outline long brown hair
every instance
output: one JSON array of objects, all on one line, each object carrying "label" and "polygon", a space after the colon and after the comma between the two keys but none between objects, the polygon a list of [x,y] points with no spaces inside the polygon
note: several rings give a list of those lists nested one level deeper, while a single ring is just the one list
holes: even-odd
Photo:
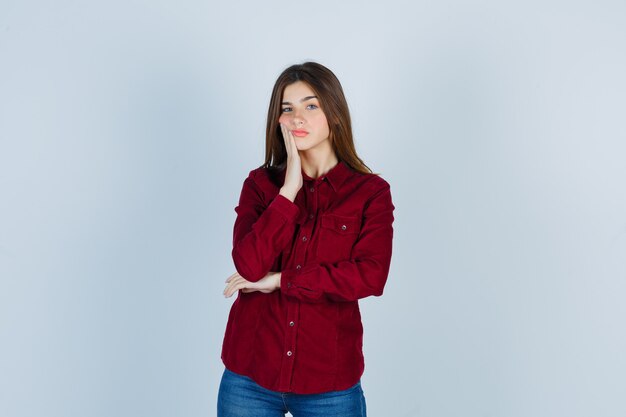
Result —
[{"label": "long brown hair", "polygon": [[282,97],[285,87],[298,81],[305,82],[315,93],[319,100],[321,108],[327,119],[330,133],[329,138],[333,149],[338,159],[356,171],[365,174],[372,173],[371,169],[361,160],[357,154],[354,146],[350,114],[342,87],[336,76],[327,68],[319,63],[311,62],[290,66],[281,73],[274,86],[272,93],[267,117],[265,162],[261,167],[270,168],[281,168],[286,166],[287,155],[279,124]]}]

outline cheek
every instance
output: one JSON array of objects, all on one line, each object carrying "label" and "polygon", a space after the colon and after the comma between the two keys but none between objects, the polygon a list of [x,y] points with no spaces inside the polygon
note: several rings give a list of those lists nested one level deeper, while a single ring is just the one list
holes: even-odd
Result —
[{"label": "cheek", "polygon": [[328,123],[326,117],[322,116],[317,120],[316,121],[317,126],[319,126],[320,130],[324,130],[329,131],[329,128]]},{"label": "cheek", "polygon": [[283,114],[279,117],[278,122],[282,124],[287,124],[289,120],[288,116],[285,114]]},{"label": "cheek", "polygon": [[316,119],[316,123],[321,126],[328,126],[328,124],[326,116],[323,114],[319,114],[317,118]]}]

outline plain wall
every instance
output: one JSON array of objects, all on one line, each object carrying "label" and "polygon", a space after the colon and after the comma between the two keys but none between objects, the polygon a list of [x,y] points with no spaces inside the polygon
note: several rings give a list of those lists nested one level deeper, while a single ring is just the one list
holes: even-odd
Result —
[{"label": "plain wall", "polygon": [[370,416],[488,417],[622,416],[626,414],[626,302],[626,3],[619,1],[319,1],[311,3],[266,1],[0,1],[0,415],[8,417],[213,416],[221,371],[220,349],[231,300],[222,298],[223,282],[235,270],[230,256],[234,211],[244,177],[263,162],[265,118],[272,85],[279,73],[291,64],[313,59],[333,69],[343,84],[352,113],[357,150],[366,163],[390,182],[396,211],[394,251],[390,276],[383,297],[362,300],[366,369],[362,380]]}]

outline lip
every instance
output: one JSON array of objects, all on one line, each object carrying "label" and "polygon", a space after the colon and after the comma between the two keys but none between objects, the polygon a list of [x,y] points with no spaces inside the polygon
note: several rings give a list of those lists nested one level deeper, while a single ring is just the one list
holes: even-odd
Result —
[{"label": "lip", "polygon": [[308,133],[308,132],[304,130],[291,130],[292,134],[297,137],[303,137],[309,134]]}]

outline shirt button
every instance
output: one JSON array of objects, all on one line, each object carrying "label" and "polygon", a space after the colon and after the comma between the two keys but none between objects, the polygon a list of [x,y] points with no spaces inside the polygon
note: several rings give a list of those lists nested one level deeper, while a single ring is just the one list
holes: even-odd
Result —
[{"label": "shirt button", "polygon": [[303,236],[302,239],[303,242],[306,242],[307,241],[307,237],[305,236]]},{"label": "shirt button", "polygon": [[292,356],[293,355],[292,351],[287,351],[287,356]]},{"label": "shirt button", "polygon": [[290,321],[289,326],[293,327],[295,324],[293,321]]},{"label": "shirt button", "polygon": [[291,282],[288,282],[287,285],[288,288],[291,288],[292,284],[291,286]]},{"label": "shirt button", "polygon": [[314,192],[315,191],[314,187],[310,187],[309,191],[310,189],[310,192]]},{"label": "shirt button", "polygon": [[314,214],[310,213],[312,214],[309,214],[309,218],[312,219],[314,218]]},{"label": "shirt button", "polygon": [[347,228],[347,226],[346,225],[342,225],[341,228],[341,229],[345,231]]},{"label": "shirt button", "polygon": [[299,263],[297,266],[296,264],[296,269],[299,270],[301,269],[301,265]]}]

